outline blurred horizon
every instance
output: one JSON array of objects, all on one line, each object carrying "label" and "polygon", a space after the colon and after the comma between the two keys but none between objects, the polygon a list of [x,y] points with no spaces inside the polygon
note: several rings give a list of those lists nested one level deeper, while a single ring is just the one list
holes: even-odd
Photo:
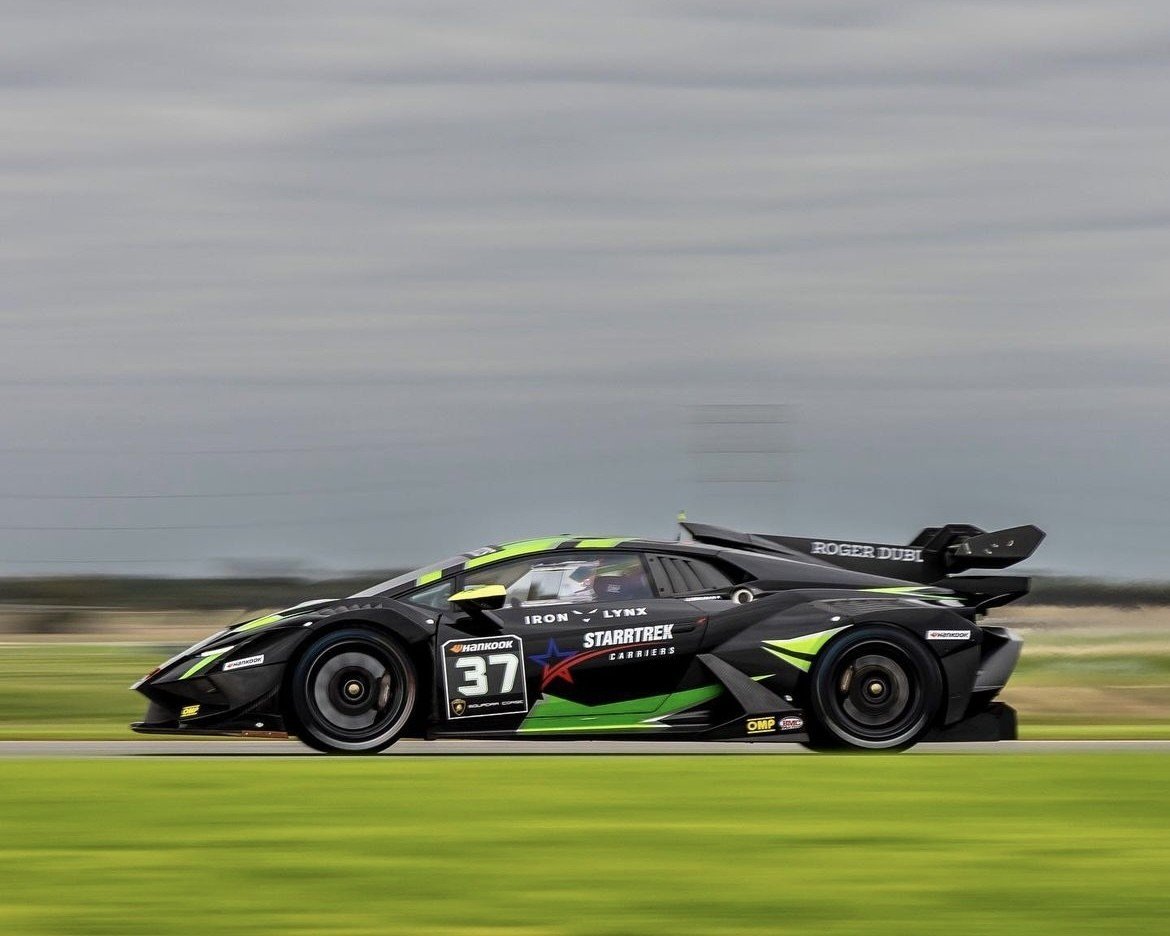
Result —
[{"label": "blurred horizon", "polygon": [[[6,7],[0,92],[7,133],[0,149],[0,393],[0,576],[102,574],[198,575],[269,564],[323,571],[408,567],[488,543],[560,532],[673,538],[675,515],[754,531],[906,543],[923,527],[957,521],[992,529],[1036,522],[1049,536],[1025,572],[1162,580],[1170,409],[1170,317],[1167,313],[1170,10],[1140,3],[713,2],[548,4],[437,2],[193,6],[171,2],[56,6],[17,0]],[[742,407],[762,408],[761,430],[725,429]]]}]

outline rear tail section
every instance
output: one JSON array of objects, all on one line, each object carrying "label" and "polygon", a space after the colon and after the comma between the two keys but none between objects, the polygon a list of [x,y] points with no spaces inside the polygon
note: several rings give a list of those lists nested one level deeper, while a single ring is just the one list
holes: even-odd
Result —
[{"label": "rear tail section", "polygon": [[950,524],[925,529],[906,545],[794,537],[781,535],[744,533],[720,527],[683,521],[681,525],[696,542],[819,560],[846,569],[931,585],[958,573],[973,569],[1004,569],[1031,556],[1046,536],[1044,532],[1031,524],[990,532],[965,524]]}]

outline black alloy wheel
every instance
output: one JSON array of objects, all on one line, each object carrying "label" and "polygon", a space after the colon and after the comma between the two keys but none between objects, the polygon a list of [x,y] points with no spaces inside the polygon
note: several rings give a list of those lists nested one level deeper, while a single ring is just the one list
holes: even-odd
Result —
[{"label": "black alloy wheel", "polygon": [[871,625],[847,633],[829,645],[819,656],[810,673],[812,707],[817,723],[810,735],[815,748],[847,747],[869,750],[901,750],[913,745],[934,725],[942,701],[943,682],[938,663],[928,649],[914,636],[893,626]]},{"label": "black alloy wheel", "polygon": [[290,697],[295,715],[296,733],[303,742],[317,750],[334,753],[373,753],[388,747],[398,738],[413,712],[417,693],[417,677],[413,663],[393,639],[365,627],[352,627],[325,634],[312,644],[301,657],[293,672],[290,687]]}]

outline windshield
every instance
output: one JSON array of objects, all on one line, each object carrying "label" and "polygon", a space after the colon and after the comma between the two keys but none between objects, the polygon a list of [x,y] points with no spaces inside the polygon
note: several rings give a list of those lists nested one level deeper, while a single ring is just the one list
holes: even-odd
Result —
[{"label": "windshield", "polygon": [[382,594],[416,582],[419,577],[431,572],[439,571],[454,565],[462,565],[467,559],[469,554],[463,553],[423,567],[406,572],[349,596],[354,598],[369,597]]}]

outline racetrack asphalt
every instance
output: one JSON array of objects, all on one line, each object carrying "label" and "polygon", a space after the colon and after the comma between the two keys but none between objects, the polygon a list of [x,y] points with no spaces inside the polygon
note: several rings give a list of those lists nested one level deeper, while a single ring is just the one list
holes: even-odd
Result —
[{"label": "racetrack asphalt", "polygon": [[[584,755],[607,754],[636,755],[689,754],[717,755],[724,754],[810,754],[807,749],[791,743],[586,741],[401,741],[384,753],[397,756],[506,755]],[[0,741],[0,758],[70,758],[200,756],[303,756],[317,753],[296,741],[239,739],[219,740],[129,740],[123,741]],[[1170,753],[1170,740],[1094,740],[933,743],[917,745],[908,754],[1035,754],[1149,752]]]}]

